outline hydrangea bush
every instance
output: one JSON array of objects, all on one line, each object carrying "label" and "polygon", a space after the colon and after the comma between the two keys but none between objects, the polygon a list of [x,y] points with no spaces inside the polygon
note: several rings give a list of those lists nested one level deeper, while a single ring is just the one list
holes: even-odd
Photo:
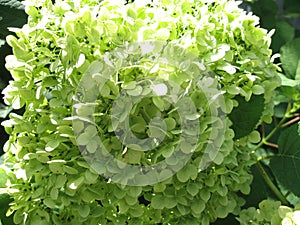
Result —
[{"label": "hydrangea bush", "polygon": [[[27,24],[20,29],[13,29],[17,36],[8,36],[7,41],[13,49],[13,54],[7,57],[6,66],[14,78],[4,92],[6,103],[16,109],[24,109],[23,115],[10,114],[10,119],[3,124],[10,138],[5,147],[7,164],[11,169],[8,178],[8,190],[13,199],[8,215],[14,213],[14,223],[19,224],[177,224],[208,224],[231,213],[238,214],[244,201],[240,194],[249,194],[252,177],[249,171],[253,161],[248,143],[260,141],[259,133],[254,130],[258,122],[271,122],[273,91],[279,83],[275,74],[276,66],[271,62],[270,38],[271,34],[259,27],[258,17],[243,11],[235,1],[185,1],[181,0],[139,1],[128,3],[122,1],[70,0],[53,2],[50,0],[25,0],[26,12],[29,16]],[[236,125],[240,107],[255,100],[260,103],[258,107],[258,119],[251,123],[249,132],[240,134],[238,128],[247,124]],[[156,177],[158,182],[133,183],[139,174],[121,173],[127,165],[146,167],[163,161],[167,164],[151,175]],[[128,116],[131,134],[140,140],[147,139],[153,150],[143,152],[140,146],[147,146],[132,143],[120,129],[129,125],[121,122]],[[163,98],[160,93],[146,88],[154,86],[170,89],[169,98]],[[186,97],[194,102],[181,111],[175,105]],[[116,167],[106,162],[105,152],[118,162]],[[151,51],[142,52],[140,43],[152,44]],[[184,129],[185,121],[195,121],[195,129]],[[189,142],[183,134],[190,135],[191,131],[198,137]],[[121,104],[122,96],[127,96],[128,103]],[[136,104],[126,111],[126,105]],[[112,113],[117,119],[111,119]],[[187,154],[188,160],[183,162]]]}]

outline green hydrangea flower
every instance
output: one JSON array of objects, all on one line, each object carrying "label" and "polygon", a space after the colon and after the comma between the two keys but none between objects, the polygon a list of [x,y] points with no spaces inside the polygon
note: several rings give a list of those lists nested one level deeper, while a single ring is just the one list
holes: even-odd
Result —
[{"label": "green hydrangea flower", "polygon": [[[6,103],[16,109],[24,108],[24,115],[10,114],[10,120],[4,122],[5,129],[11,136],[5,147],[7,154],[6,163],[12,166],[8,190],[14,200],[8,214],[14,213],[14,223],[19,224],[61,225],[66,224],[208,224],[231,213],[237,214],[244,202],[239,193],[249,194],[252,177],[248,170],[253,163],[247,142],[256,142],[260,136],[254,131],[236,140],[229,115],[239,104],[237,96],[247,102],[254,96],[259,96],[264,104],[259,121],[271,122],[273,91],[279,83],[274,72],[276,68],[271,61],[270,38],[271,34],[259,27],[258,18],[240,9],[236,1],[197,1],[169,0],[153,1],[141,0],[128,4],[122,1],[74,0],[58,0],[53,4],[51,0],[25,0],[25,4],[29,22],[20,29],[13,29],[17,37],[9,36],[7,40],[14,53],[6,58],[6,66],[14,78],[4,92]],[[148,140],[147,144],[133,141],[132,138]],[[140,44],[152,45],[151,50],[143,49]],[[148,168],[158,164],[162,166],[152,171]],[[127,134],[124,130],[132,132],[129,139]]]}]

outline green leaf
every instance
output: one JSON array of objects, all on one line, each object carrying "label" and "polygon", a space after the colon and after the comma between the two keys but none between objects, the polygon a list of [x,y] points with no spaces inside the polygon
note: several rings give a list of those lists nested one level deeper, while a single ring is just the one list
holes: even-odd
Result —
[{"label": "green leaf", "polygon": [[288,16],[293,18],[294,17],[299,18],[300,16],[300,2],[296,0],[285,0],[283,5],[284,13]]},{"label": "green leaf", "polygon": [[84,182],[84,177],[82,176],[78,178],[70,181],[69,180],[68,184],[67,184],[70,189],[75,190]]},{"label": "green leaf", "polygon": [[132,96],[138,96],[142,93],[143,89],[141,86],[137,86],[135,89],[127,90],[127,93]]},{"label": "green leaf", "polygon": [[133,197],[136,197],[140,195],[142,191],[142,188],[139,186],[129,186],[129,190],[128,190],[127,194]]},{"label": "green leaf", "polygon": [[286,200],[287,198],[288,202],[295,206],[300,204],[300,197],[296,196],[293,192],[291,192],[284,187],[282,186],[280,182],[278,182],[278,186],[281,192],[285,197],[286,195]]},{"label": "green leaf", "polygon": [[131,128],[132,131],[139,133],[144,133],[147,126],[147,124],[143,117],[141,116],[133,116],[130,118],[131,120],[130,124],[132,124],[130,128]]},{"label": "green leaf", "polygon": [[281,85],[284,86],[294,87],[300,85],[300,79],[298,80],[296,80],[288,78],[283,74],[282,73],[278,73],[279,76],[281,80]]},{"label": "green leaf", "polygon": [[254,10],[258,15],[263,17],[264,13],[268,13],[275,14],[278,12],[278,7],[275,1],[271,0],[253,0],[254,4],[252,6],[252,10]]},{"label": "green leaf", "polygon": [[144,154],[142,153],[144,152],[135,150],[129,149],[128,149],[124,157],[125,161],[129,163],[136,164],[136,163],[140,163],[142,155]]},{"label": "green leaf", "polygon": [[63,165],[67,162],[64,160],[54,160],[46,162],[49,164],[49,169],[54,173],[62,173],[63,171]]},{"label": "green leaf", "polygon": [[125,199],[121,199],[120,197],[120,200],[118,202],[120,213],[126,213],[128,210],[130,206],[126,203]]},{"label": "green leaf", "polygon": [[281,57],[282,66],[288,78],[290,78],[295,79],[297,70],[298,66],[299,68],[300,60],[300,38],[297,38],[295,39],[281,47],[280,51]]},{"label": "green leaf", "polygon": [[6,118],[8,114],[12,111],[12,107],[3,105],[4,104],[0,103],[0,118]]},{"label": "green leaf", "polygon": [[295,80],[300,81],[300,61],[299,59],[298,63],[297,70],[296,68]]},{"label": "green leaf", "polygon": [[158,195],[156,196],[154,196],[151,200],[151,204],[154,209],[163,209],[164,207],[164,198],[166,197]]},{"label": "green leaf", "polygon": [[278,6],[275,0],[253,0],[254,3],[250,6],[255,15],[259,16],[261,19],[263,27],[270,29],[273,29],[274,27],[274,21],[276,21],[276,17],[278,14]]},{"label": "green leaf", "polygon": [[264,109],[264,96],[262,95],[253,95],[247,103],[243,97],[239,96],[238,96],[234,99],[237,100],[239,104],[238,107],[234,108],[229,116],[230,119],[233,123],[232,127],[235,133],[235,137],[233,138],[237,139],[241,138],[251,133],[256,127],[259,122],[262,115],[262,113]]},{"label": "green leaf", "polygon": [[275,205],[272,201],[268,200],[263,200],[263,201],[259,203],[260,214],[263,216],[261,217],[270,221],[273,216],[274,218],[274,211],[275,213],[278,209],[280,205],[280,202],[278,201],[275,202]]},{"label": "green leaf", "polygon": [[272,42],[271,46],[274,51],[277,52],[280,50],[280,47],[293,39],[295,35],[295,30],[293,26],[287,22],[285,21],[280,21],[277,21],[275,27],[275,32],[272,38]]},{"label": "green leaf", "polygon": [[50,197],[55,200],[58,198],[58,189],[56,188],[52,188],[50,192]]},{"label": "green leaf", "polygon": [[89,205],[84,205],[84,206],[79,208],[78,211],[79,215],[84,218],[88,216],[90,212],[90,208]]},{"label": "green leaf", "polygon": [[4,164],[4,162],[5,158],[4,160],[5,154],[4,154],[0,156],[0,165],[3,164]]},{"label": "green leaf", "polygon": [[210,224],[212,225],[240,225],[240,224],[237,220],[235,216],[233,214],[229,214],[226,218],[222,219],[219,219],[213,223]]},{"label": "green leaf", "polygon": [[11,198],[8,194],[1,194],[0,197],[0,217],[3,224],[4,225],[14,225],[12,216],[7,217],[6,214],[7,211],[9,207],[9,203],[13,200]]},{"label": "green leaf", "polygon": [[58,175],[57,180],[56,178],[55,186],[56,188],[60,188],[63,187],[67,180],[66,176],[64,175]]},{"label": "green leaf", "polygon": [[49,198],[45,198],[47,199],[44,199],[44,203],[47,207],[51,208],[55,208],[55,204],[56,205],[53,199]]},{"label": "green leaf", "polygon": [[133,196],[126,195],[125,198],[126,203],[131,206],[135,205],[137,202],[138,201],[136,197],[131,197]]},{"label": "green leaf", "polygon": [[193,183],[189,183],[187,186],[187,192],[193,196],[194,196],[199,192],[199,188],[197,184]]},{"label": "green leaf", "polygon": [[169,117],[164,119],[164,123],[166,124],[167,128],[168,131],[173,130],[176,126],[176,121],[172,118]]},{"label": "green leaf", "polygon": [[84,145],[82,146],[88,145],[88,144],[90,141],[91,137],[88,133],[84,132],[85,133],[80,134],[77,138],[76,140],[78,145]]},{"label": "green leaf", "polygon": [[162,183],[158,183],[156,184],[155,184],[153,188],[154,188],[154,192],[162,192],[166,189],[166,185]]},{"label": "green leaf", "polygon": [[42,86],[45,87],[52,87],[57,85],[58,83],[58,82],[54,76],[49,76],[45,77],[42,81]]},{"label": "green leaf", "polygon": [[176,176],[179,181],[184,183],[185,182],[189,180],[190,179],[195,179],[197,177],[198,171],[197,167],[196,166],[192,164],[189,164],[186,166],[177,173],[176,172]]},{"label": "green leaf", "polygon": [[256,143],[260,142],[261,138],[261,136],[259,132],[258,131],[254,131],[249,134],[249,139],[248,140],[252,143]]},{"label": "green leaf", "polygon": [[[143,216],[144,212],[143,208],[140,206],[136,205],[135,207],[131,207],[129,211],[132,216],[135,217],[139,217]],[[139,224],[140,224],[140,222],[136,222]]]},{"label": "green leaf", "polygon": [[175,207],[177,204],[176,196],[171,196],[173,197],[166,197],[165,200],[164,204],[166,208],[170,209]]},{"label": "green leaf", "polygon": [[60,142],[57,140],[52,140],[50,141],[46,144],[45,149],[47,152],[51,152],[52,151],[59,146]]},{"label": "green leaf", "polygon": [[201,200],[196,200],[198,201],[193,201],[191,204],[191,208],[194,213],[199,214],[205,209],[205,202],[204,202]]},{"label": "green leaf", "polygon": [[2,35],[6,36],[10,33],[7,28],[8,27],[20,27],[26,23],[27,16],[24,10],[24,6],[23,5],[20,1],[16,0],[0,0],[0,14],[2,18],[2,19],[1,23],[6,25],[4,26],[0,26],[0,38]]},{"label": "green leaf", "polygon": [[283,131],[279,137],[278,142],[279,150],[279,154],[272,157],[270,163],[270,167],[276,178],[280,182],[283,187],[292,192],[298,196],[300,196],[300,188],[299,190],[300,184],[300,137],[297,131],[299,125],[295,124]]},{"label": "green leaf", "polygon": [[5,169],[4,169],[0,167],[0,188],[5,188],[6,187],[7,175]]},{"label": "green leaf", "polygon": [[200,191],[200,195],[201,199],[205,201],[206,202],[210,199],[211,195],[210,191],[206,189],[207,190],[202,190]]},{"label": "green leaf", "polygon": [[20,2],[22,1],[14,0],[1,0],[0,2],[0,6],[2,7],[6,7],[4,6],[11,8],[11,9],[20,10],[24,10],[24,5]]},{"label": "green leaf", "polygon": [[95,183],[99,177],[99,175],[91,172],[88,170],[86,170],[85,175],[86,180],[91,183]]},{"label": "green leaf", "polygon": [[[249,195],[245,195],[244,198],[246,201],[246,203],[244,207],[247,208],[252,206],[256,206],[255,207],[263,200],[269,198],[276,198],[276,197],[272,191],[268,186],[261,175],[256,165],[254,165],[251,167],[251,171],[253,175],[253,180],[251,184],[251,187]],[[268,173],[270,169],[266,166],[263,165],[265,170],[266,170]]]},{"label": "green leaf", "polygon": [[126,194],[127,193],[119,189],[114,189],[113,193],[115,197],[117,197],[119,199],[124,199],[124,198]]},{"label": "green leaf", "polygon": [[164,109],[165,105],[163,98],[158,96],[155,96],[151,99],[153,99],[153,102],[156,107],[161,111],[165,110]]},{"label": "green leaf", "polygon": [[63,166],[63,171],[69,174],[78,174],[78,170],[69,166],[65,166],[67,165]]},{"label": "green leaf", "polygon": [[90,140],[87,145],[86,147],[88,152],[93,153],[95,153],[98,147],[98,142],[94,140]]}]

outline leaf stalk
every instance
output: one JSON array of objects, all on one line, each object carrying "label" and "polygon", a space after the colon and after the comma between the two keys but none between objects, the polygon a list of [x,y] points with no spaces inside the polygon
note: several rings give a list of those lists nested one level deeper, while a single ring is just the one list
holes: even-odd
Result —
[{"label": "leaf stalk", "polygon": [[282,203],[283,204],[287,206],[290,205],[288,201],[285,197],[276,186],[271,179],[263,167],[261,163],[262,162],[257,162],[256,165],[259,171],[266,183],[270,188],[276,196]]}]

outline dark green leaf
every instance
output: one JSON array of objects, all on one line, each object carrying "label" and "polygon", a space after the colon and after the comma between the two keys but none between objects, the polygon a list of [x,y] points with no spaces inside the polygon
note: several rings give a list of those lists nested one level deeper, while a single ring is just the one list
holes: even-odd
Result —
[{"label": "dark green leaf", "polygon": [[1,75],[0,84],[0,90],[1,90],[7,85],[9,78],[10,80],[10,75],[8,71],[6,69],[3,62],[5,62],[5,57],[9,54],[11,54],[11,49],[8,45],[3,43],[3,41],[7,35],[11,34],[7,28],[8,27],[20,27],[25,23],[27,19],[27,15],[25,14],[24,7],[21,2],[22,1],[14,0],[0,0],[0,19],[1,17],[0,24],[0,48],[1,46],[0,55],[0,71]]},{"label": "dark green leaf", "polygon": [[[276,198],[273,193],[264,180],[259,171],[257,166],[255,165],[254,164],[251,168],[251,171],[253,176],[253,180],[251,184],[251,190],[249,195],[244,196],[245,201],[246,199],[246,203],[244,206],[244,208],[252,207],[256,207],[262,200],[269,198]],[[267,171],[271,170],[266,166],[264,166],[265,171],[269,172]]]},{"label": "dark green leaf", "polygon": [[284,187],[282,186],[280,182],[276,182],[278,183],[278,186],[281,192],[285,197],[286,195],[286,200],[287,198],[288,202],[295,206],[299,204],[300,204],[300,196],[296,196],[293,192],[291,192]]},{"label": "dark green leaf", "polygon": [[286,86],[282,86],[278,88],[279,93],[283,95],[283,96],[287,98],[282,99],[279,99],[281,103],[282,102],[292,102],[292,101],[296,95],[297,93],[297,89],[294,87]]},{"label": "dark green leaf", "polygon": [[300,1],[296,0],[286,0],[282,1],[284,2],[283,9],[284,7],[284,13],[288,15],[290,16],[288,17],[299,17],[300,13]]},{"label": "dark green leaf", "polygon": [[281,46],[290,41],[294,38],[295,32],[295,30],[293,26],[287,22],[285,21],[277,21],[277,22],[275,26],[275,34],[273,35],[271,47],[276,52],[278,52]]},{"label": "dark green leaf", "polygon": [[299,66],[300,58],[300,38],[297,38],[295,39],[281,47],[280,51],[281,57],[282,66],[284,70],[286,73],[287,77],[294,79],[295,79],[297,70]]},{"label": "dark green leaf", "polygon": [[1,221],[3,225],[14,225],[12,216],[8,217],[6,217],[6,211],[8,210],[9,206],[9,204],[12,200],[8,194],[3,194],[1,195],[0,196],[0,215]]},{"label": "dark green leaf", "polygon": [[263,95],[252,95],[251,99],[247,102],[246,102],[244,98],[240,96],[237,96],[236,99],[239,103],[238,107],[234,108],[230,115],[229,116],[230,119],[233,123],[232,127],[235,133],[235,139],[241,138],[251,133],[256,127],[262,115],[262,113],[264,109],[264,99]]},{"label": "dark green leaf", "polygon": [[224,219],[219,219],[213,223],[210,224],[212,225],[239,225],[240,223],[236,220],[234,215],[231,214]]},{"label": "dark green leaf", "polygon": [[24,7],[22,3],[20,2],[22,1],[16,0],[0,0],[0,6],[3,7],[3,6],[11,8],[18,10],[24,10]]},{"label": "dark green leaf", "polygon": [[252,10],[256,15],[261,17],[261,22],[263,27],[271,29],[272,28],[274,28],[274,22],[278,13],[278,6],[274,0],[257,0],[259,1],[255,1],[251,6]]},{"label": "dark green leaf", "polygon": [[279,154],[272,157],[270,163],[270,167],[275,176],[284,188],[292,192],[298,196],[300,196],[300,141],[300,137],[297,131],[299,125],[295,124],[284,131],[281,134],[278,141],[279,150]]},{"label": "dark green leaf", "polygon": [[274,116],[278,118],[283,118],[285,115],[287,107],[287,103],[285,103],[281,102],[281,103],[275,106],[274,111]]},{"label": "dark green leaf", "polygon": [[25,24],[27,19],[27,15],[25,14],[24,7],[21,1],[15,0],[0,0],[0,14],[2,18],[0,29],[0,34],[5,36],[9,34],[7,27],[20,27],[24,24]]}]

